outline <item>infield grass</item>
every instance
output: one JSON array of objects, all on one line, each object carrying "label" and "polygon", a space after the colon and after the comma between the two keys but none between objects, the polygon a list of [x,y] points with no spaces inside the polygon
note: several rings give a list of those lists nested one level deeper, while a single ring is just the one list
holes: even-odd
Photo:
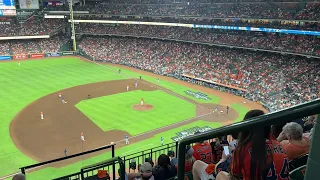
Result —
[{"label": "infield grass", "polygon": [[[155,129],[162,127],[184,120],[191,118],[196,116],[196,105],[162,91],[161,90],[149,91],[136,90],[127,92],[110,95],[92,99],[80,101],[76,106],[79,110],[104,131],[113,130],[118,130],[127,131],[132,136],[133,136]],[[141,111],[134,110],[132,106],[140,103],[141,98],[144,98],[146,104],[154,105],[151,110]]]},{"label": "infield grass", "polygon": [[[1,96],[0,110],[0,177],[19,171],[19,167],[37,163],[17,149],[10,138],[9,125],[14,116],[26,106],[36,100],[42,97],[60,90],[80,85],[110,80],[126,79],[126,77],[121,76],[117,73],[106,70],[106,68],[74,58],[68,57],[59,57],[43,60],[25,61],[21,60],[21,67],[16,61],[0,63],[0,98]],[[79,171],[79,165],[83,165],[91,163],[97,160],[101,161],[101,156],[94,157],[82,164],[77,163],[61,169],[47,168],[31,173],[29,179],[35,180],[38,179],[42,180],[60,176]],[[146,145],[159,143],[159,137],[155,137],[155,140],[150,139],[130,145],[116,151],[117,155]],[[166,81],[160,80],[159,85],[181,95],[187,96],[183,91],[192,89]],[[219,103],[220,99],[211,94],[211,102],[193,98],[195,100],[199,102],[214,103]],[[156,84],[155,78],[143,75],[144,79]],[[132,76],[139,77],[139,74],[125,70],[123,72],[128,73]],[[239,107],[238,110],[245,110]],[[241,115],[242,112],[237,111]]]}]

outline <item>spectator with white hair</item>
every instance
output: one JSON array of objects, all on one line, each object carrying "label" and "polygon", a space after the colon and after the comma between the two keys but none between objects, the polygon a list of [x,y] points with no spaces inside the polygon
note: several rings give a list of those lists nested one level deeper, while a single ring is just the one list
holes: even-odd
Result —
[{"label": "spectator with white hair", "polygon": [[304,137],[303,134],[303,130],[302,126],[297,123],[293,122],[289,122],[291,123],[288,123],[284,126],[282,131],[277,139],[277,141],[281,142],[281,143],[285,150],[289,160],[292,160],[296,158],[309,152],[310,146],[310,141],[308,137]]}]

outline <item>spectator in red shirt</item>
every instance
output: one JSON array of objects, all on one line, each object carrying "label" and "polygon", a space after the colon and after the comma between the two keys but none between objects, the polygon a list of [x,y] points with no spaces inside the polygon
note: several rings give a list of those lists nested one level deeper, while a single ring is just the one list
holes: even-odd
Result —
[{"label": "spectator in red shirt", "polygon": [[[212,149],[211,145],[207,142],[203,141],[204,142],[199,142],[197,143],[192,147],[194,152],[193,155],[193,156],[196,160],[200,160],[208,164],[211,164],[212,162]],[[198,134],[200,133],[196,133],[194,134]]]}]

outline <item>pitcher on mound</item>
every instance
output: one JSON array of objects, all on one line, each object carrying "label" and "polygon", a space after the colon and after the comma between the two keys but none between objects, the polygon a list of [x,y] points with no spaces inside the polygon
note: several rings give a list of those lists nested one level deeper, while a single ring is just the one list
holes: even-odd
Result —
[{"label": "pitcher on mound", "polygon": [[141,106],[145,105],[144,104],[144,98],[141,98]]}]

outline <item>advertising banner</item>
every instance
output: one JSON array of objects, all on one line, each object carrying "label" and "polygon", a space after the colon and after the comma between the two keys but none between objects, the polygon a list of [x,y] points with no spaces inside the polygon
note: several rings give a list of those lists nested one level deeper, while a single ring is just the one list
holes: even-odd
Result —
[{"label": "advertising banner", "polygon": [[28,57],[28,55],[15,55],[14,54],[13,59],[27,59]]},{"label": "advertising banner", "polygon": [[39,9],[39,1],[37,0],[19,0],[20,9]]},{"label": "advertising banner", "polygon": [[62,52],[62,55],[74,55],[74,52]]},{"label": "advertising banner", "polygon": [[3,16],[3,10],[0,9],[0,16]]},{"label": "advertising banner", "polygon": [[44,54],[32,54],[31,53],[30,58],[43,58],[44,56]]},{"label": "advertising banner", "polygon": [[11,60],[11,56],[0,56],[0,60]]},{"label": "advertising banner", "polygon": [[62,55],[58,52],[56,53],[47,53],[47,57],[55,57],[60,56]]}]

